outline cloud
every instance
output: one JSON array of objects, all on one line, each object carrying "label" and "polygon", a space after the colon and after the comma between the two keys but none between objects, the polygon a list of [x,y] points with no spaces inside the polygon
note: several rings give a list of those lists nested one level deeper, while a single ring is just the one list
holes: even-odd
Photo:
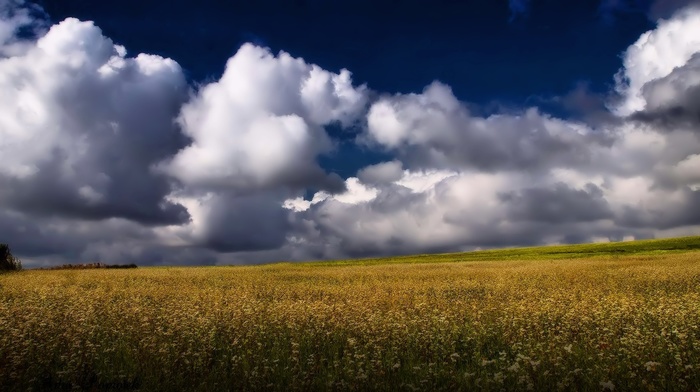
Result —
[{"label": "cloud", "polygon": [[[665,161],[676,161],[666,149],[674,147],[676,139],[656,151],[661,162],[651,164],[651,174],[664,168],[671,170],[677,181],[673,186],[660,187],[655,176],[638,169],[630,173],[614,166],[614,156],[625,166],[624,160],[639,153],[641,137],[632,132],[646,132],[635,130],[628,133],[630,140],[615,146],[606,162],[608,170],[590,171],[594,168],[553,168],[547,173],[507,171],[487,172],[471,169],[437,170],[433,169],[403,170],[397,180],[395,172],[400,166],[394,162],[386,162],[360,171],[366,183],[356,178],[347,179],[347,192],[335,195],[316,195],[306,204],[302,198],[291,201],[285,206],[295,212],[295,246],[318,258],[336,258],[467,250],[485,247],[619,240],[623,238],[646,238],[663,235],[669,231],[687,227],[685,234],[698,232],[700,223],[700,191],[680,183],[699,183],[697,154],[672,165]],[[369,176],[365,173],[381,173],[377,176]],[[700,150],[696,143],[693,150]]]},{"label": "cloud", "polygon": [[336,174],[326,172],[317,162],[318,156],[331,152],[335,146],[323,127],[333,123],[345,128],[354,125],[365,111],[367,92],[365,86],[353,87],[349,71],[343,70],[336,74],[282,52],[275,56],[267,49],[245,43],[229,61],[220,80],[204,86],[182,109],[178,121],[191,143],[161,165],[160,170],[179,180],[185,187],[175,197],[189,207],[194,219],[191,224],[167,229],[162,234],[167,238],[178,238],[185,243],[222,252],[244,252],[274,249],[282,246],[290,229],[287,210],[281,207],[285,200],[307,189],[321,189],[332,193],[344,190],[344,181]]},{"label": "cloud", "polygon": [[162,243],[174,246],[195,247],[225,253],[274,249],[283,246],[290,227],[287,210],[283,208],[282,203],[291,194],[283,192],[269,191],[242,195],[229,192],[208,192],[201,195],[185,196],[174,199],[187,207],[192,219],[188,224],[164,227],[155,229]]},{"label": "cloud", "polygon": [[67,19],[53,27],[21,54],[0,60],[0,154],[4,162],[0,166],[0,204],[36,215],[51,216],[55,215],[92,220],[120,217],[148,224],[170,224],[188,221],[187,212],[182,206],[170,203],[165,198],[171,191],[171,181],[149,169],[182,147],[182,138],[172,120],[186,98],[186,83],[177,62],[157,56],[140,54],[134,58],[126,57],[125,49],[102,35],[101,31],[90,22]]},{"label": "cloud", "polygon": [[645,102],[644,109],[633,113],[631,117],[637,120],[650,123],[668,129],[672,129],[680,127],[698,130],[700,123],[700,53],[695,53],[691,59],[682,66],[676,68],[665,77],[653,80],[643,86],[641,95]]},{"label": "cloud", "polygon": [[32,43],[32,39],[45,32],[47,25],[43,11],[40,7],[25,3],[24,0],[0,0],[0,58],[8,57],[23,53]]},{"label": "cloud", "polygon": [[[319,155],[332,151],[333,143],[322,127],[334,123],[349,127],[365,112],[366,87],[353,87],[349,72],[332,73],[282,52],[275,57],[266,49],[246,44],[230,60],[221,80],[202,87],[191,98],[180,66],[173,60],[145,54],[127,58],[126,49],[112,42],[92,23],[70,18],[55,25],[39,38],[22,41],[23,49],[0,61],[1,78],[0,147],[4,159],[0,169],[0,211],[23,219],[14,223],[41,231],[34,234],[54,252],[74,259],[134,257],[148,253],[150,259],[162,259],[155,254],[171,254],[170,249],[197,249],[211,260],[211,252],[254,251],[277,248],[286,240],[288,213],[281,202],[308,187],[336,192],[344,187],[343,179],[326,172],[315,162]],[[38,26],[28,9],[17,0],[3,9],[3,50],[20,42],[20,29]],[[131,223],[146,241],[140,244],[101,228],[117,218]],[[93,228],[94,237],[71,229],[79,224]],[[51,223],[56,231],[39,230],[38,222]],[[24,255],[34,255],[41,245],[34,250],[19,246]],[[53,243],[75,244],[69,248],[54,248]],[[17,239],[6,226],[3,236]],[[38,225],[26,226],[31,219]]]},{"label": "cloud", "polygon": [[366,139],[399,156],[410,168],[471,168],[487,171],[510,170],[522,171],[531,170],[544,170],[553,166],[561,167],[585,165],[594,157],[590,154],[596,147],[609,146],[613,140],[604,129],[594,130],[582,124],[560,120],[541,113],[534,107],[516,115],[500,114],[484,118],[471,115],[466,105],[458,101],[448,86],[435,82],[425,88],[422,94],[408,94],[383,97],[369,109]]},{"label": "cloud", "polygon": [[350,74],[346,69],[336,75],[283,52],[275,57],[266,49],[245,43],[230,60],[220,80],[203,87],[195,98],[183,107],[179,120],[185,133],[192,139],[192,144],[183,149],[164,167],[165,171],[189,186],[233,190],[260,190],[282,187],[301,189],[309,186],[336,191],[343,187],[342,179],[335,175],[328,175],[316,162],[317,156],[332,151],[333,144],[322,126],[336,122],[343,126],[351,126],[363,112],[367,98],[365,86],[353,87]]},{"label": "cloud", "polygon": [[365,167],[358,174],[358,178],[363,182],[369,184],[379,184],[397,181],[403,176],[403,164],[399,161],[391,161]]},{"label": "cloud", "polygon": [[680,11],[674,18],[659,22],[657,28],[642,34],[638,40],[625,51],[623,58],[623,67],[616,76],[616,91],[623,99],[611,109],[618,115],[626,116],[645,109],[647,102],[644,93],[644,86],[651,82],[668,76],[678,67],[684,66],[694,55],[700,51],[700,11],[695,8],[690,8]]},{"label": "cloud", "polygon": [[[112,263],[165,264],[249,263],[467,250],[488,247],[595,241],[700,233],[700,135],[697,131],[700,37],[700,10],[686,9],[645,34],[623,54],[624,63],[611,94],[592,92],[582,84],[558,102],[577,116],[557,118],[534,106],[479,116],[444,83],[434,82],[419,93],[386,94],[353,84],[349,70],[329,71],[290,55],[246,43],[230,58],[220,79],[196,87],[188,86],[176,61],[147,54],[127,56],[126,49],[109,40],[93,23],[67,19],[42,31],[42,20],[18,1],[0,0],[0,187],[0,236],[32,265],[99,260]],[[319,157],[333,153],[337,141],[325,130],[328,126],[357,129],[357,146],[383,152],[386,161],[366,166],[344,180],[319,164]]]},{"label": "cloud", "polygon": [[[598,238],[620,238],[624,235],[644,236],[645,229],[625,229],[615,225],[613,212],[600,185],[588,184],[579,187],[575,184],[564,184],[565,178],[529,177],[513,173],[482,173],[471,171],[405,171],[399,180],[373,186],[357,183],[354,188],[358,191],[370,186],[375,196],[369,198],[360,198],[349,195],[338,195],[313,202],[296,216],[300,221],[297,245],[302,244],[316,251],[316,257],[352,257],[462,250],[496,246],[589,241]],[[347,182],[358,182],[356,178]]]},{"label": "cloud", "polygon": [[[585,89],[564,98],[564,103],[588,113],[602,111],[600,104],[606,100],[615,112],[601,115],[594,121],[583,115],[583,122],[553,118],[533,108],[517,113],[502,113],[484,118],[470,114],[468,104],[460,102],[447,86],[434,82],[419,94],[384,95],[369,108],[366,131],[360,139],[364,144],[382,149],[394,155],[394,160],[361,169],[356,178],[349,179],[346,193],[332,196],[316,194],[311,200],[296,199],[286,206],[297,211],[295,247],[306,247],[316,257],[347,257],[463,250],[494,246],[601,241],[696,233],[700,232],[700,138],[697,132],[697,105],[695,89],[698,81],[697,44],[692,37],[699,11],[687,10],[645,34],[624,53],[624,66],[617,78],[617,97],[594,97]],[[657,115],[657,121],[640,121],[642,115]]]},{"label": "cloud", "polygon": [[[135,262],[142,265],[163,263],[167,261],[157,255],[171,255],[169,263],[179,263],[178,250],[183,253],[188,253],[187,249],[169,248],[158,244],[157,239],[151,228],[127,220],[115,218],[101,221],[90,221],[55,217],[39,219],[33,216],[14,211],[0,210],[0,230],[2,241],[10,244],[14,252],[22,257],[24,265],[33,267],[64,263],[89,262],[101,261],[111,263],[126,263]],[[200,259],[206,260],[205,256]]]},{"label": "cloud", "polygon": [[619,97],[607,93],[591,90],[590,83],[586,81],[578,81],[571,90],[562,96],[557,96],[553,98],[542,100],[547,104],[555,104],[566,112],[570,120],[574,119],[594,127],[603,127],[613,125],[617,119],[610,111],[607,106],[613,104]]},{"label": "cloud", "polygon": [[517,221],[524,221],[554,223],[587,222],[612,218],[613,214],[604,197],[603,191],[597,186],[589,183],[582,189],[575,189],[564,183],[558,183],[545,187],[528,187],[515,192],[504,193],[500,197],[501,201],[505,203],[510,211],[512,218]]},{"label": "cloud", "polygon": [[682,187],[674,189],[650,192],[643,198],[644,204],[640,206],[639,204],[624,207],[619,214],[619,223],[627,227],[654,229],[659,230],[700,225],[700,191],[691,189],[687,187]]}]

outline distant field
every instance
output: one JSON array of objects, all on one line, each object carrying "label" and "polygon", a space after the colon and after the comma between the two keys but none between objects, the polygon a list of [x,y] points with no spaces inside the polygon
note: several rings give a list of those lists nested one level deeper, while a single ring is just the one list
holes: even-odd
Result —
[{"label": "distant field", "polygon": [[396,263],[422,263],[468,261],[538,260],[569,259],[608,256],[647,255],[682,253],[695,250],[700,251],[700,236],[645,240],[621,242],[546,246],[518,248],[498,249],[459,253],[433,254],[403,256],[391,258],[376,258],[306,263],[307,265],[318,266],[359,265]]},{"label": "distant field", "polygon": [[0,390],[55,390],[76,388],[91,390],[484,390],[657,390],[700,391],[700,236],[680,239],[515,249],[443,255],[299,264],[288,263],[250,267],[145,268],[128,270],[30,271],[0,275]]}]

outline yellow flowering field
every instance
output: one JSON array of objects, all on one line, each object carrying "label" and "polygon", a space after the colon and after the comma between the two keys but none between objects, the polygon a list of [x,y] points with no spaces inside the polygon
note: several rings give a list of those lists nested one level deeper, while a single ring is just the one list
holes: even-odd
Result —
[{"label": "yellow flowering field", "polygon": [[699,391],[700,383],[700,237],[670,241],[538,248],[334,263],[278,264],[244,267],[142,268],[131,270],[26,271],[0,275],[0,390],[204,390],[466,390]]}]

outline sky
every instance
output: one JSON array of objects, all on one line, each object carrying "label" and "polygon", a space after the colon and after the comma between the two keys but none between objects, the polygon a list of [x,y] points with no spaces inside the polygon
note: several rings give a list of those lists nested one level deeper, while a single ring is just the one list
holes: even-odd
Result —
[{"label": "sky", "polygon": [[614,241],[700,234],[700,1],[688,0],[592,0],[415,1],[411,0],[177,1],[0,0],[0,237],[28,267],[82,262],[135,263],[141,265],[215,265],[352,258],[546,244]]}]

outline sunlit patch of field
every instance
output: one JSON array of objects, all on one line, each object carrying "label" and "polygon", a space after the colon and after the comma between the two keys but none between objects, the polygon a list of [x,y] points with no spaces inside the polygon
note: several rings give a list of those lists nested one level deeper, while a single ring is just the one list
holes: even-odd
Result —
[{"label": "sunlit patch of field", "polygon": [[253,267],[141,268],[134,270],[29,271],[0,275],[0,390],[93,388],[99,390],[499,390],[700,390],[700,241],[698,236],[676,240],[524,249],[316,264],[279,264]]}]

